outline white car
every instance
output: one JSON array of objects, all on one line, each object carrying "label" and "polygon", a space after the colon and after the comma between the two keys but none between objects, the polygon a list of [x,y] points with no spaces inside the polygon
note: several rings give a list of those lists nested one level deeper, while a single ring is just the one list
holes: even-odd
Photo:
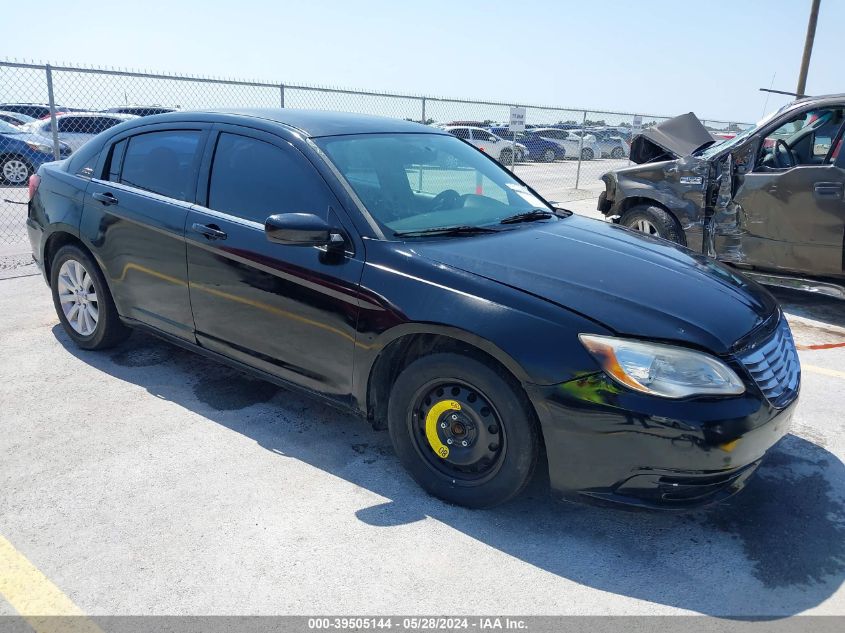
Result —
[{"label": "white car", "polygon": [[[507,140],[503,139],[488,131],[478,127],[464,126],[443,126],[443,129],[457,137],[465,140],[486,153],[504,165],[511,165],[512,142]],[[525,145],[517,142],[514,146],[516,153],[516,162],[520,162],[529,156],[529,152]]]},{"label": "white car", "polygon": [[[59,140],[68,145],[75,151],[96,135],[118,124],[128,120],[139,118],[133,115],[123,114],[88,112],[71,112],[67,113],[57,114],[56,119]],[[35,120],[20,127],[26,131],[52,139],[51,122],[49,118]]]},{"label": "white car", "polygon": [[537,134],[541,137],[562,146],[566,151],[566,158],[573,158],[578,157],[580,151],[582,160],[591,160],[601,156],[601,150],[594,135],[588,134],[584,135],[583,144],[578,131],[555,128],[532,128],[530,131]]}]

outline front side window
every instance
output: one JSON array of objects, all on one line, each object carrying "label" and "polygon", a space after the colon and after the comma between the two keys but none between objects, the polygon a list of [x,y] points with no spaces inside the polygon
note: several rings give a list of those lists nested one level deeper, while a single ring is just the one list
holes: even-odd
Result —
[{"label": "front side window", "polygon": [[482,130],[473,130],[472,132],[474,140],[478,141],[489,142],[496,142],[497,138],[490,133]]},{"label": "front side window", "polygon": [[[509,172],[476,150],[448,135],[422,134],[383,134],[339,136],[320,138],[317,142],[388,236],[400,232],[469,225],[497,227],[502,219],[536,209],[551,211],[550,207],[512,177]],[[363,169],[377,177],[366,182],[355,175]]]},{"label": "front side window", "polygon": [[[221,132],[216,146],[209,184],[208,201],[209,208],[263,224],[270,215],[289,212],[306,212],[326,217],[328,206],[324,193],[326,189],[325,183],[306,158],[293,149],[283,149],[277,146],[254,138]],[[352,177],[378,186],[376,174],[363,165]]]},{"label": "front side window", "polygon": [[124,154],[119,180],[123,184],[180,200],[189,201],[193,200],[194,176],[194,166],[201,135],[200,131],[174,130],[140,134],[129,139]]},{"label": "front side window", "polygon": [[58,117],[57,121],[58,131],[61,133],[78,133],[83,131],[81,121],[79,117],[74,117],[65,115],[65,116]]},{"label": "front side window", "polygon": [[119,119],[108,117],[96,117],[88,132],[92,134],[97,134],[117,125],[123,121]]},{"label": "front side window", "polygon": [[767,133],[761,144],[758,164],[764,168],[781,169],[802,165],[822,164],[830,154],[833,142],[845,122],[845,108],[837,106],[813,109],[799,114],[782,123]]}]

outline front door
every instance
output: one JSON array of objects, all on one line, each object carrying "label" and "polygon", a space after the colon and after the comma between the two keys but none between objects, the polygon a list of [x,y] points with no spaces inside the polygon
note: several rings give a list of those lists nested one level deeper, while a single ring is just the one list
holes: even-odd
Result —
[{"label": "front door", "polygon": [[319,173],[299,150],[278,136],[256,130],[221,124],[216,127],[203,164],[198,206],[191,210],[187,223],[188,267],[191,300],[198,342],[205,347],[302,386],[330,396],[344,396],[352,392],[352,363],[358,314],[358,288],[363,266],[362,249],[339,256],[328,255],[322,248],[275,244],[267,240],[264,228],[265,218],[276,213],[303,212],[318,214],[350,235],[351,231],[336,199]]},{"label": "front door", "polygon": [[839,150],[844,124],[843,107],[838,106],[804,112],[784,123],[777,124],[763,138],[754,169],[743,177],[734,197],[739,223],[745,228],[740,244],[745,262],[761,269],[819,276],[843,274],[843,238],[845,230],[845,157]]}]

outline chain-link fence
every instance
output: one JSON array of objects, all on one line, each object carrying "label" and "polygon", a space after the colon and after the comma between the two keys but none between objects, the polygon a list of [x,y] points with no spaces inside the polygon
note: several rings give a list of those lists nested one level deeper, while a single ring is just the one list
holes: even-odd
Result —
[{"label": "chain-link fence", "polygon": [[[601,174],[628,164],[630,136],[639,128],[655,124],[669,117],[575,109],[368,92],[257,81],[195,77],[95,68],[53,66],[0,60],[0,244],[24,243],[28,177],[43,163],[68,156],[95,135],[128,118],[178,110],[236,107],[302,108],[367,113],[444,126],[500,160],[551,201],[563,203],[596,198],[603,187]],[[508,129],[510,105],[526,107],[526,132],[513,135]],[[730,135],[748,126],[741,123],[707,120],[703,123],[716,134]]]}]

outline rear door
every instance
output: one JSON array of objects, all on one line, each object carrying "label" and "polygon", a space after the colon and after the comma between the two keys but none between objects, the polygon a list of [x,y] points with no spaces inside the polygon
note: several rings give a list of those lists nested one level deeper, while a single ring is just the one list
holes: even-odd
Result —
[{"label": "rear door", "polygon": [[194,341],[194,329],[188,290],[185,237],[185,223],[196,193],[196,180],[208,127],[203,124],[179,124],[178,128],[154,126],[139,134],[136,130],[117,137],[105,151],[105,157],[98,178],[93,178],[87,189],[80,233],[91,245],[107,278],[120,314],[186,340]]},{"label": "rear door", "polygon": [[187,234],[190,291],[198,342],[203,346],[294,383],[330,396],[341,397],[350,394],[358,309],[358,288],[363,266],[363,248],[349,240],[349,252],[340,256],[328,255],[323,248],[274,244],[265,237],[264,222],[273,213],[299,212],[314,213],[351,236],[354,232],[328,185],[306,157],[289,142],[273,134],[239,126],[222,124],[215,126],[214,140],[208,147],[201,172],[197,206],[189,213]]},{"label": "rear door", "polygon": [[[822,126],[811,134],[803,135],[790,149],[797,164],[791,167],[768,166],[758,163],[752,172],[745,175],[734,197],[737,207],[739,225],[745,229],[740,242],[745,262],[762,269],[820,276],[844,274],[843,252],[845,237],[845,159],[838,150],[842,137],[843,125],[841,112],[835,112],[834,124]],[[770,134],[762,144],[761,155],[772,152]],[[732,236],[725,236],[724,244],[736,243]],[[777,137],[786,135],[779,133],[783,126],[771,132]],[[720,241],[717,235],[717,257]],[[807,113],[810,120],[813,113]]]}]

